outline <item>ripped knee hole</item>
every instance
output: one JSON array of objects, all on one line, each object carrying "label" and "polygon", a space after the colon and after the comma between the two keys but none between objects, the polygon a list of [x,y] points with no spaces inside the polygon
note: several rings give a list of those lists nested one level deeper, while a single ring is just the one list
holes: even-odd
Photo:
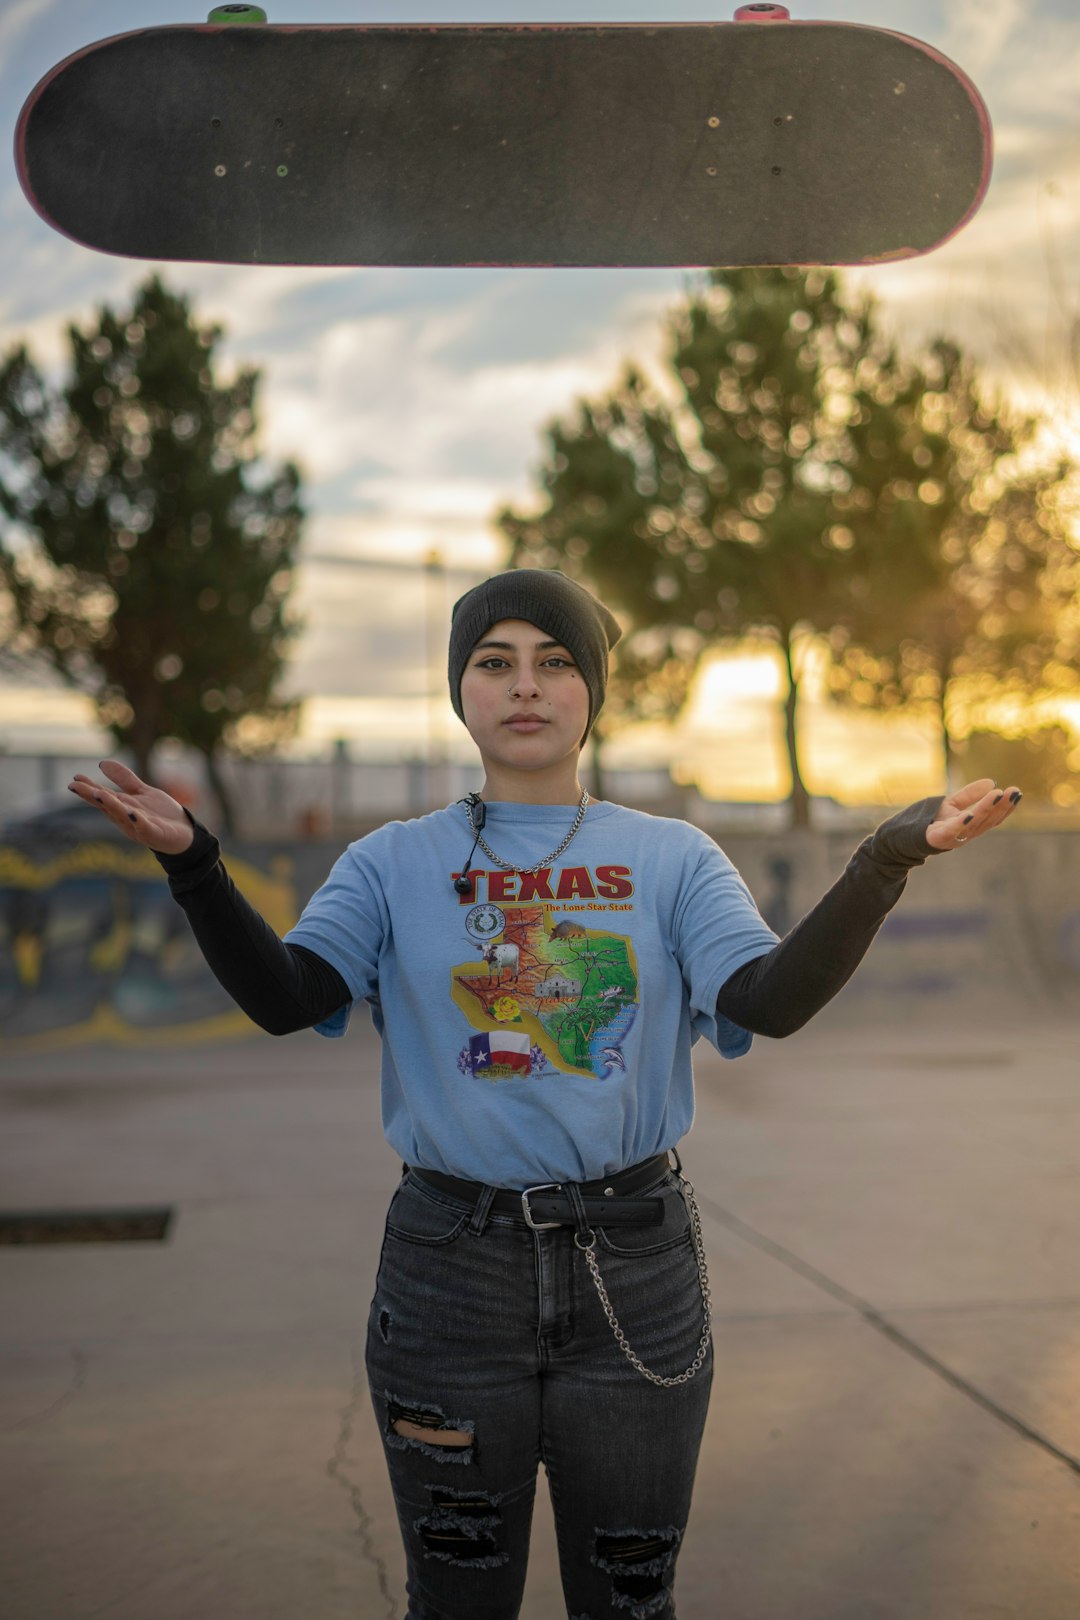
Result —
[{"label": "ripped knee hole", "polygon": [[432,1513],[415,1521],[415,1527],[420,1535],[426,1556],[459,1565],[493,1569],[507,1562],[508,1555],[498,1547],[496,1536],[502,1522],[499,1506],[501,1496],[484,1493],[466,1493],[430,1486]]},{"label": "ripped knee hole", "polygon": [[439,1445],[464,1449],[473,1446],[474,1436],[471,1432],[451,1426],[440,1411],[417,1406],[409,1406],[392,1400],[387,1404],[390,1429],[402,1437],[433,1445]]},{"label": "ripped knee hole", "polygon": [[466,1447],[472,1444],[473,1436],[460,1430],[444,1430],[435,1425],[423,1425],[401,1418],[392,1421],[392,1427],[395,1432],[407,1438],[418,1439],[431,1444]]},{"label": "ripped knee hole", "polygon": [[681,1539],[681,1531],[671,1527],[663,1530],[618,1534],[597,1533],[592,1561],[611,1576],[614,1604],[644,1618],[655,1606],[661,1604],[670,1584],[671,1566]]}]

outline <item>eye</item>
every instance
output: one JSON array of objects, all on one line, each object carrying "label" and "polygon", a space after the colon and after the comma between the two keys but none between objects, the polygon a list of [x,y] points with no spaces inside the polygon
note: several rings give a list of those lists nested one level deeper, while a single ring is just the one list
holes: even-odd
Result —
[{"label": "eye", "polygon": [[482,669],[486,669],[494,665],[501,665],[507,668],[506,661],[498,655],[490,655],[486,658],[478,662],[474,667]]},{"label": "eye", "polygon": [[573,667],[572,661],[560,655],[554,655],[545,661],[547,664],[565,667]]}]

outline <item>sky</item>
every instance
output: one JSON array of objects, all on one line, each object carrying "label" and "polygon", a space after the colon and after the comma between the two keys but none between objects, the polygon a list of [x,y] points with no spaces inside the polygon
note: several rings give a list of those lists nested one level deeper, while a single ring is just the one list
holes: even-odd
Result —
[{"label": "sky", "polygon": [[[629,358],[651,371],[661,363],[663,314],[683,296],[687,273],[677,269],[309,269],[150,263],[96,254],[51,231],[23,198],[10,157],[0,169],[0,344],[27,343],[36,361],[57,375],[66,355],[66,323],[88,323],[102,302],[121,308],[152,268],[192,297],[198,317],[223,325],[222,364],[262,367],[261,445],[268,460],[294,459],[302,467],[309,513],[295,599],[308,624],[294,651],[285,690],[305,697],[304,730],[294,752],[322,753],[340,736],[357,757],[422,756],[432,736],[451,757],[470,758],[471,744],[446,699],[442,656],[452,600],[504,562],[492,516],[500,505],[534,500],[544,424],[610,387]],[[791,16],[889,27],[931,42],[972,76],[988,104],[995,131],[995,170],[983,209],[951,243],[924,258],[844,276],[877,292],[883,320],[913,344],[942,332],[965,343],[1006,390],[1050,407],[1071,435],[1076,387],[1061,371],[1063,326],[1080,305],[1075,265],[1080,244],[1080,6],[1061,0],[794,0]],[[643,729],[612,745],[611,762],[667,761],[718,798],[786,797],[781,671],[772,657],[737,647],[707,669],[675,734]],[[802,765],[812,790],[853,802],[895,803],[941,790],[938,736],[930,723],[839,717],[816,698],[813,660],[800,706]],[[142,27],[206,19],[208,0],[186,9],[180,0],[0,0],[0,99],[10,131],[31,88],[58,60],[96,39]],[[266,0],[270,22],[718,21],[734,11],[707,0],[393,0]],[[0,749],[104,747],[82,701],[45,683],[35,687],[0,685]],[[436,551],[444,574],[424,574],[422,559]]]}]

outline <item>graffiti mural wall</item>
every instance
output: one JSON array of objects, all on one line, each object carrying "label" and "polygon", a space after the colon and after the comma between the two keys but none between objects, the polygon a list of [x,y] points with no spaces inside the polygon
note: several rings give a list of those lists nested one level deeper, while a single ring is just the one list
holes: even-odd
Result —
[{"label": "graffiti mural wall", "polygon": [[[6,1048],[26,1044],[51,1046],[94,1040],[135,1041],[146,1044],[250,1035],[255,1027],[235,1006],[206,967],[182,909],[173,901],[162,869],[150,853],[115,841],[80,841],[53,851],[37,840],[0,843],[0,1040]],[[259,865],[232,852],[226,862],[237,887],[280,934],[298,915],[292,860],[278,853]]]},{"label": "graffiti mural wall", "polygon": [[[96,812],[74,807],[0,832],[0,1046],[4,1053],[96,1040],[159,1046],[260,1034],[223,991],[203,960],[184,913],[171,897],[165,875],[153,856],[104,827]],[[917,869],[842,996],[844,1011],[854,1014],[862,1004],[909,1016],[914,1008],[976,996],[1017,1008],[1018,1019],[1037,1017],[1039,1009],[1080,1011],[1080,834],[1016,831],[958,857],[951,854]],[[820,835],[730,835],[719,840],[742,874],[771,927],[784,936],[838,879],[858,841],[846,832]],[[292,925],[343,849],[345,841],[299,838],[272,844],[226,843],[223,860],[238,888],[280,935]]]}]

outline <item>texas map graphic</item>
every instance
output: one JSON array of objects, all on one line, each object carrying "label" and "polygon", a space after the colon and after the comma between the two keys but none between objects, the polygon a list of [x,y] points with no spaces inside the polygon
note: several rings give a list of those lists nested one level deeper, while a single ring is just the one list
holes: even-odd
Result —
[{"label": "texas map graphic", "polygon": [[[474,959],[452,967],[452,998],[477,1033],[462,1052],[461,1066],[468,1071],[495,1079],[530,1074],[546,1060],[560,1072],[598,1079],[625,1068],[620,1044],[634,1021],[638,1003],[638,966],[632,943],[626,935],[586,927],[564,916],[560,906],[543,903],[500,907],[504,923],[497,937],[473,938]],[[490,918],[480,919],[490,929]]]}]

